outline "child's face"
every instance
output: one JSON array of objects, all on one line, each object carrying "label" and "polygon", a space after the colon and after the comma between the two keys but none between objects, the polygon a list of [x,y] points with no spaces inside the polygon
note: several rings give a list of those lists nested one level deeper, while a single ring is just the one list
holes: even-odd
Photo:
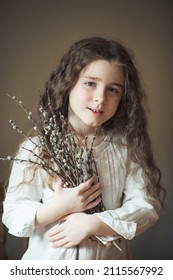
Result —
[{"label": "child's face", "polygon": [[110,119],[115,113],[117,109],[123,93],[124,83],[124,76],[123,69],[115,62],[111,62],[104,60],[96,60],[88,65],[80,74],[77,82],[71,91],[69,95],[69,106],[68,119],[74,128],[79,128],[76,130],[83,130],[87,131],[89,128],[98,127]]}]

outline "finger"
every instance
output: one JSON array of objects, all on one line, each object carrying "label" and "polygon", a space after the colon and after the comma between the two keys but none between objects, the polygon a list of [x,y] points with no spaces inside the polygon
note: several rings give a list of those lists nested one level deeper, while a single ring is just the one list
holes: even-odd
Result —
[{"label": "finger", "polygon": [[56,242],[52,243],[52,247],[55,248],[60,248],[58,247],[67,248],[71,248],[77,245],[78,244],[73,243],[75,242],[69,241],[65,238],[61,240]]},{"label": "finger", "polygon": [[85,191],[90,188],[90,187],[94,182],[96,180],[96,176],[94,176],[89,179],[84,183],[82,183],[77,187],[79,191],[79,194]]},{"label": "finger", "polygon": [[48,236],[50,237],[55,235],[58,234],[64,230],[63,225],[63,223],[57,226],[53,229],[51,230]]},{"label": "finger", "polygon": [[102,192],[103,188],[102,184],[99,182],[98,183],[92,186],[90,186],[90,188],[85,191],[85,197],[87,197],[93,194],[94,194],[97,190],[99,194]]},{"label": "finger", "polygon": [[102,200],[101,197],[97,197],[96,199],[88,203],[86,207],[85,206],[85,210],[87,210],[93,208],[98,205],[101,201]]},{"label": "finger", "polygon": [[52,247],[55,248],[61,247],[65,246],[68,242],[66,238],[65,237],[60,240],[57,240],[52,243]]},{"label": "finger", "polygon": [[87,204],[93,201],[100,196],[101,192],[102,192],[102,188],[99,189],[93,193],[88,196],[85,201],[86,203]]},{"label": "finger", "polygon": [[58,241],[66,237],[63,231],[59,233],[52,236],[49,236],[48,239],[49,242],[53,242]]},{"label": "finger", "polygon": [[61,247],[65,248],[71,248],[77,246],[78,244],[71,241],[72,242],[68,242]]},{"label": "finger", "polygon": [[64,185],[64,183],[62,179],[60,178],[57,183],[54,189],[56,191],[58,189],[63,187]]}]

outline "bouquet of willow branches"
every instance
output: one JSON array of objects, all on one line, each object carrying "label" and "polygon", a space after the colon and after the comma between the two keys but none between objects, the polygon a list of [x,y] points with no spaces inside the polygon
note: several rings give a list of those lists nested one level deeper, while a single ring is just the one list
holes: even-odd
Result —
[{"label": "bouquet of willow branches", "polygon": [[[24,147],[21,147],[28,151],[33,155],[36,160],[30,159],[20,159],[15,157],[9,156],[5,158],[0,158],[2,160],[9,160],[36,164],[40,166],[50,173],[54,173],[60,177],[64,182],[64,187],[75,187],[82,183],[86,181],[93,176],[97,177],[95,183],[99,181],[96,162],[95,162],[93,154],[93,148],[95,137],[93,137],[92,143],[90,147],[87,146],[87,135],[83,140],[84,144],[83,148],[78,145],[77,137],[75,133],[68,122],[67,122],[62,114],[59,115],[60,122],[59,126],[57,123],[57,119],[52,109],[50,101],[48,105],[51,112],[51,116],[48,116],[48,113],[44,110],[42,106],[39,109],[43,119],[43,132],[40,131],[37,124],[33,118],[32,113],[27,110],[21,101],[20,101],[14,96],[7,95],[12,99],[19,105],[26,114],[28,119],[32,122],[33,128],[37,133],[39,140],[39,144],[34,141],[34,138],[27,136],[16,124],[13,120],[9,121],[13,129],[33,143],[35,147],[40,149],[40,153],[39,155],[34,152],[34,149],[30,150]],[[105,211],[102,201],[98,205],[93,208],[85,211],[90,214],[97,212]]]}]

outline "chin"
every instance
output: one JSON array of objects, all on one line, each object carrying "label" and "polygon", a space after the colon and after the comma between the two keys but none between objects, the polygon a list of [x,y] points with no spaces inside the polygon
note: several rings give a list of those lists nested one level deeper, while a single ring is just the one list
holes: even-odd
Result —
[{"label": "chin", "polygon": [[103,121],[93,120],[94,121],[87,119],[89,118],[82,118],[84,119],[81,118],[82,121],[85,126],[93,128],[97,128],[101,126],[103,123]]},{"label": "chin", "polygon": [[94,128],[98,128],[103,124],[97,124],[99,123],[95,124],[85,124],[89,127]]}]

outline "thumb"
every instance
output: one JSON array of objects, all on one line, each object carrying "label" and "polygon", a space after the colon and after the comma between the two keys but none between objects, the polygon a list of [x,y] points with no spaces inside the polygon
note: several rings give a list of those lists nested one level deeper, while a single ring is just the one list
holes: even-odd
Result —
[{"label": "thumb", "polygon": [[54,191],[58,190],[64,186],[64,183],[62,179],[60,177],[54,188]]}]

